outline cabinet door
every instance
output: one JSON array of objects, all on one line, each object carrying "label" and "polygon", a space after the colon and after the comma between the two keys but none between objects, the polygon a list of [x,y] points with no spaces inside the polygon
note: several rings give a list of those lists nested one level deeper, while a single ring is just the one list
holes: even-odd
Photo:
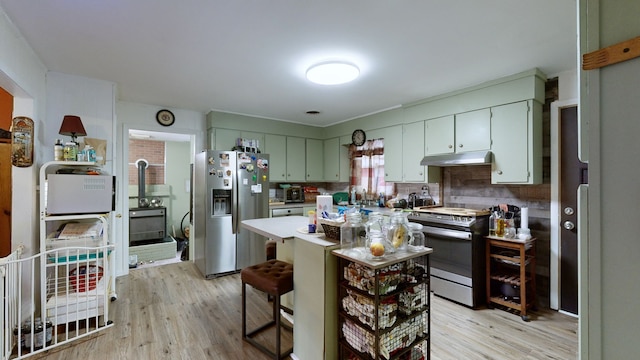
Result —
[{"label": "cabinet door", "polygon": [[286,181],[287,168],[286,167],[287,162],[286,143],[286,137],[281,135],[265,134],[265,142],[263,151],[270,156],[269,166],[270,180],[271,182]]},{"label": "cabinet door", "polygon": [[287,172],[286,180],[291,181],[304,182],[306,178],[306,149],[305,151],[306,146],[305,139],[297,137],[286,137],[286,166]]},{"label": "cabinet door", "polygon": [[228,151],[232,149],[236,144],[236,139],[242,136],[239,130],[219,129],[215,129],[215,144],[214,150],[223,150]]},{"label": "cabinet door", "polygon": [[255,140],[258,142],[257,146],[260,151],[263,152],[264,145],[265,135],[264,133],[241,131],[240,137],[246,139],[250,139]]},{"label": "cabinet door", "polygon": [[324,165],[323,171],[325,181],[335,182],[339,181],[340,175],[340,147],[339,138],[328,139],[323,141],[324,151],[324,159],[323,157]]},{"label": "cabinet door", "polygon": [[531,144],[529,142],[529,107],[526,101],[495,107],[491,109],[492,114],[491,125],[492,144],[491,149],[493,153],[492,178],[492,183],[527,183],[529,180],[529,154],[528,150]]},{"label": "cabinet door", "polygon": [[324,181],[324,160],[323,162],[324,154],[323,140],[314,139],[306,139],[306,181]]},{"label": "cabinet door", "polygon": [[432,155],[450,153],[454,153],[455,133],[455,122],[454,115],[451,115],[428,120],[425,123],[425,155]]},{"label": "cabinet door", "polygon": [[465,113],[455,115],[455,152],[463,152],[485,150],[490,149],[491,143],[491,135],[490,131],[491,127],[491,109],[482,109]]},{"label": "cabinet door", "polygon": [[341,136],[339,142],[339,158],[340,162],[339,169],[339,182],[350,182],[351,170],[349,154],[349,144],[351,144],[351,135]]},{"label": "cabinet door", "polygon": [[425,167],[419,164],[424,157],[425,139],[425,122],[423,121],[417,122],[403,125],[403,138],[402,142],[403,154],[402,158],[403,162],[403,181],[408,182],[425,182]]}]

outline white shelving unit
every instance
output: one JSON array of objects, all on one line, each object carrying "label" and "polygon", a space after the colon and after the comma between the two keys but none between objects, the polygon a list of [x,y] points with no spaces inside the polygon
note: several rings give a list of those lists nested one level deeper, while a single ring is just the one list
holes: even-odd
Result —
[{"label": "white shelving unit", "polygon": [[[45,163],[40,170],[40,239],[41,273],[42,315],[56,325],[76,323],[73,327],[99,328],[111,323],[108,316],[108,301],[114,301],[117,297],[115,290],[114,244],[110,240],[111,213],[86,213],[58,215],[50,214],[47,210],[48,177],[61,169],[72,170],[76,172],[89,171],[98,167],[92,162],[53,161]],[[72,226],[76,227],[74,232],[66,233]]]}]

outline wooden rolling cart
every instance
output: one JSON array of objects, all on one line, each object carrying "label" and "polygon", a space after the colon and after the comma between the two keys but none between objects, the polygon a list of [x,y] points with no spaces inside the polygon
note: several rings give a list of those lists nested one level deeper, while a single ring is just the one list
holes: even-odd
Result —
[{"label": "wooden rolling cart", "polygon": [[429,255],[433,249],[423,248],[415,252],[404,252],[386,255],[384,260],[369,260],[350,257],[347,250],[333,250],[338,259],[338,331],[339,359],[430,359],[430,288]]},{"label": "wooden rolling cart", "polygon": [[527,240],[515,239],[509,239],[501,237],[486,236],[487,306],[496,304],[519,311],[521,317],[525,322],[530,320],[526,310],[535,308],[535,291],[536,287],[535,276],[536,261],[535,254],[535,237]]}]

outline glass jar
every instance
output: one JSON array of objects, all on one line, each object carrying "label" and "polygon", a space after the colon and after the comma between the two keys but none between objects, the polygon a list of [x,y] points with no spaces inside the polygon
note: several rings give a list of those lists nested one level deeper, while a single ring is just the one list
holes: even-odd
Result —
[{"label": "glass jar", "polygon": [[383,258],[386,254],[393,253],[394,251],[393,247],[386,238],[384,233],[380,232],[372,232],[367,239],[367,243],[366,247],[368,250],[366,253],[366,259],[379,259]]},{"label": "glass jar", "polygon": [[78,146],[73,142],[66,142],[65,145],[63,149],[63,153],[64,161],[75,161],[77,160],[77,156]]},{"label": "glass jar", "polygon": [[366,232],[364,224],[362,222],[362,217],[360,212],[352,212],[346,214],[346,222],[340,227],[340,238],[341,248],[353,250],[347,253],[351,256],[356,256],[361,254],[365,245]]},{"label": "glass jar", "polygon": [[409,241],[409,244],[415,247],[422,247],[426,246],[425,236],[423,232],[423,225],[418,223],[410,222],[408,223],[411,233]]},{"label": "glass jar", "polygon": [[366,237],[368,238],[372,233],[383,233],[384,229],[383,215],[379,212],[371,212],[369,215],[368,220],[365,224]]},{"label": "glass jar", "polygon": [[392,213],[390,220],[389,226],[387,232],[387,239],[392,243],[394,250],[406,250],[410,231],[408,227],[408,222],[402,211],[397,211]]}]

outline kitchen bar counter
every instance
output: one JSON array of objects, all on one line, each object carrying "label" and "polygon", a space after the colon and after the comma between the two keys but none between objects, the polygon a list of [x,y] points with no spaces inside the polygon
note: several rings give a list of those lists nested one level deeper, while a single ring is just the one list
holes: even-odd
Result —
[{"label": "kitchen bar counter", "polygon": [[293,307],[294,333],[294,347],[293,354],[296,358],[306,360],[337,359],[337,353],[337,274],[337,259],[330,251],[340,248],[339,242],[325,238],[324,234],[307,234],[308,216],[288,216],[283,217],[245,220],[240,223],[244,228],[269,238],[278,240],[277,249],[277,258],[294,264],[294,290],[283,296],[283,306]]}]

